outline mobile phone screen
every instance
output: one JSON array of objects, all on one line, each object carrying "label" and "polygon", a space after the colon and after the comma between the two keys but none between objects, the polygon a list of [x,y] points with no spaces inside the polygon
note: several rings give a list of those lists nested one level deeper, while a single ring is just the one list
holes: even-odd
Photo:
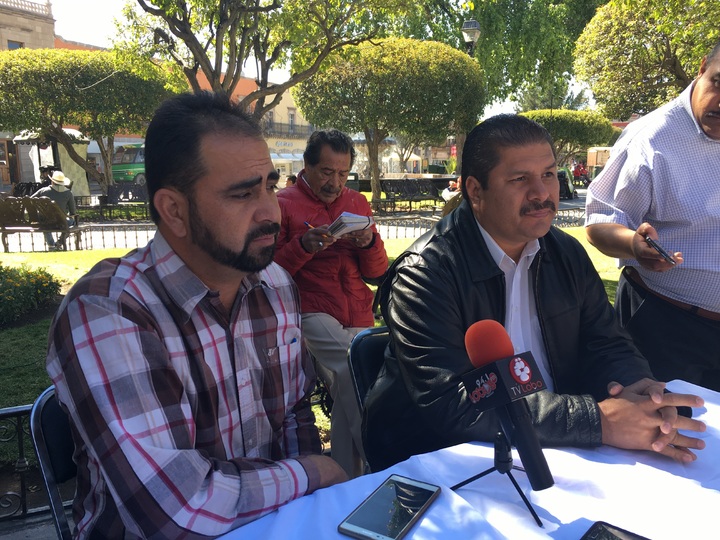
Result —
[{"label": "mobile phone screen", "polygon": [[392,475],[350,514],[338,527],[339,532],[360,539],[385,540],[399,540],[406,534],[440,492],[440,487],[396,475]]}]

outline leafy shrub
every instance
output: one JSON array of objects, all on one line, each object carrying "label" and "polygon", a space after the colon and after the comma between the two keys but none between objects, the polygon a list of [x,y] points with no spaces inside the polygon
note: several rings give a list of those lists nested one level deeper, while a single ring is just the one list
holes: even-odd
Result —
[{"label": "leafy shrub", "polygon": [[54,301],[60,291],[60,283],[48,272],[44,269],[31,270],[24,265],[20,267],[7,267],[0,264],[0,327],[3,327],[15,321],[25,314],[33,310],[49,304]]},{"label": "leafy shrub", "polygon": [[606,146],[615,133],[611,121],[594,111],[581,111],[557,109],[553,110],[546,109],[544,110],[528,111],[521,114],[543,125],[550,133],[555,143],[558,156],[558,165],[566,164],[571,156],[587,150],[588,147],[597,146]]}]

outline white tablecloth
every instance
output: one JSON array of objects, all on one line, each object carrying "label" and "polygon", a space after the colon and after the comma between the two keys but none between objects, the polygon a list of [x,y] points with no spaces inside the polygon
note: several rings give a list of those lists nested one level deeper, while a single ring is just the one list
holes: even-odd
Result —
[{"label": "white tablecloth", "polygon": [[540,492],[532,492],[524,473],[513,470],[513,475],[532,503],[545,527],[539,529],[508,477],[495,472],[454,492],[449,487],[493,465],[493,452],[490,444],[464,444],[412,458],[387,470],[324,489],[281,507],[278,511],[225,535],[224,539],[348,539],[337,532],[337,525],[346,516],[392,472],[439,485],[443,488],[441,495],[410,533],[411,539],[530,539],[534,538],[579,539],[594,521],[606,521],[655,540],[672,539],[720,538],[715,513],[720,511],[720,394],[680,381],[674,381],[667,386],[675,392],[698,394],[705,399],[706,407],[694,410],[694,416],[708,423],[707,431],[699,436],[707,442],[697,461],[685,466],[651,452],[625,451],[605,446],[593,449],[544,449],[545,455],[555,480],[555,486]]}]

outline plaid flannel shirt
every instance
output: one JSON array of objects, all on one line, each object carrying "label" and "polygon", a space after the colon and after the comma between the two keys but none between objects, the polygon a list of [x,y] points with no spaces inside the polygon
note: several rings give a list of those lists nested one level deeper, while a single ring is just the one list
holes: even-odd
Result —
[{"label": "plaid flannel shirt", "polygon": [[321,444],[307,396],[314,385],[314,373],[302,342],[298,293],[288,274],[275,264],[244,279],[230,314],[221,306],[217,292],[209,290],[176,255],[159,232],[147,246],[120,259],[103,260],[72,288],[58,311],[50,331],[47,367],[60,401],[71,417],[78,467],[78,485],[73,509],[78,537],[163,537],[215,536],[253,520],[318,487],[319,473],[302,455],[321,452]]}]

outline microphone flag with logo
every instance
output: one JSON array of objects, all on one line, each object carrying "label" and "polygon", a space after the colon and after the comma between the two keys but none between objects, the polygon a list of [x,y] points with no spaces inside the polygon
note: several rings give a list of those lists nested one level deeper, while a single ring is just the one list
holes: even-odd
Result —
[{"label": "microphone flag with logo", "polygon": [[509,336],[501,324],[493,320],[481,320],[470,326],[465,335],[465,346],[472,365],[476,368],[464,375],[462,379],[469,398],[480,413],[495,408],[505,436],[517,449],[533,490],[538,491],[552,486],[554,482],[534,429],[525,397],[547,388],[536,362],[530,352],[516,354]]}]

